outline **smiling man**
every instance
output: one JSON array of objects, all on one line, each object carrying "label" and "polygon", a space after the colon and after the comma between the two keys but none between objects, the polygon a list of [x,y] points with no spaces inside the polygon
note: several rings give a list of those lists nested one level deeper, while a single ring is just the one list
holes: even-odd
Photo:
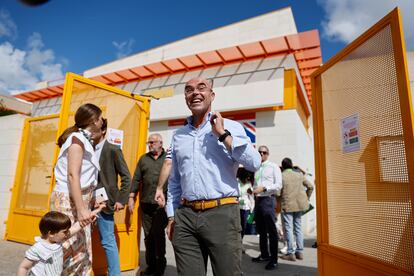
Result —
[{"label": "smiling man", "polygon": [[205,275],[207,270],[207,259],[210,258],[214,275],[242,275],[241,266],[242,247],[240,234],[241,228],[238,201],[239,192],[236,173],[240,163],[249,171],[256,171],[260,166],[260,155],[253,147],[243,128],[239,123],[222,118],[219,112],[211,112],[211,105],[215,97],[211,81],[201,78],[194,78],[187,82],[185,88],[185,97],[186,103],[192,114],[187,120],[188,124],[177,130],[172,139],[172,168],[168,184],[168,197],[166,209],[169,220],[167,228],[167,234],[173,245],[175,253],[178,275]]}]

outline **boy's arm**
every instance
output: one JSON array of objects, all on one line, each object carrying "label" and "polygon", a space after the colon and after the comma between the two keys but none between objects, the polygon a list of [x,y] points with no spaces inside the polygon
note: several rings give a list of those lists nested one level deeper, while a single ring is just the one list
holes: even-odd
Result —
[{"label": "boy's arm", "polygon": [[19,276],[26,276],[31,268],[33,267],[34,263],[34,262],[26,258],[20,263],[18,270],[16,275]]},{"label": "boy's arm", "polygon": [[[69,230],[69,236],[68,234],[67,238],[73,237],[72,236],[82,230],[82,228],[79,222],[76,222],[71,226]],[[95,219],[93,220],[95,220],[99,212],[104,208],[106,207],[106,206],[105,202],[99,204],[98,208],[91,211],[91,217],[94,217]]]}]

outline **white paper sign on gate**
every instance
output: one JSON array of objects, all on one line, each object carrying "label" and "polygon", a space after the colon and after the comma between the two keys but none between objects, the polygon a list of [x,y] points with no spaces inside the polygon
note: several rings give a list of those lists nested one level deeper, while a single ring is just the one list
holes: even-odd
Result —
[{"label": "white paper sign on gate", "polygon": [[124,134],[123,130],[108,128],[108,136],[107,140],[108,142],[117,146],[122,150],[123,144]]},{"label": "white paper sign on gate", "polygon": [[342,144],[342,149],[343,153],[348,153],[361,150],[360,149],[360,143],[359,120],[359,116],[358,114],[354,114],[341,120],[341,124]]}]

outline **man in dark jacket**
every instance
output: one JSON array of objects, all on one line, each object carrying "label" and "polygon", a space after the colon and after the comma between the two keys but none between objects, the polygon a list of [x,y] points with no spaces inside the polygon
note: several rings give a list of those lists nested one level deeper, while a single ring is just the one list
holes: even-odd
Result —
[{"label": "man in dark jacket", "polygon": [[[147,146],[148,144],[149,152],[141,157],[137,165],[132,181],[129,201],[128,203],[130,212],[134,211],[135,197],[138,191],[141,190],[140,205],[142,217],[142,224],[145,236],[146,258],[147,267],[145,271],[141,272],[141,275],[153,275],[158,276],[163,275],[166,265],[165,251],[166,243],[165,234],[164,230],[167,224],[167,218],[165,210],[159,206],[155,198],[158,180],[160,176],[160,171],[166,156],[163,146],[162,138],[160,134],[153,134],[148,137]],[[164,184],[164,195],[167,188]]]},{"label": "man in dark jacket", "polygon": [[[121,150],[118,146],[111,144],[104,138],[107,130],[107,120],[103,119],[102,131],[103,133],[100,143],[96,146],[95,153],[99,159],[100,169],[98,179],[98,188],[104,187],[108,197],[107,207],[102,210],[97,220],[101,244],[105,251],[108,265],[108,276],[120,276],[120,263],[118,250],[114,232],[114,212],[116,212],[123,209],[128,200],[131,179],[129,170],[125,161]],[[121,185],[118,189],[118,174],[121,178]]]}]

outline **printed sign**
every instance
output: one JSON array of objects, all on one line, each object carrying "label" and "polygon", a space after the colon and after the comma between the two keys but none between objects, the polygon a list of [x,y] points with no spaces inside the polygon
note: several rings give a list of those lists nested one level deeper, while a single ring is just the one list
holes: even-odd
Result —
[{"label": "printed sign", "polygon": [[123,140],[124,134],[123,130],[108,128],[107,133],[108,133],[107,140],[108,142],[117,146],[122,150],[123,144]]},{"label": "printed sign", "polygon": [[342,142],[342,147],[343,153],[347,153],[357,151],[361,150],[360,149],[360,144],[359,121],[359,116],[358,114],[354,114],[341,120]]}]

